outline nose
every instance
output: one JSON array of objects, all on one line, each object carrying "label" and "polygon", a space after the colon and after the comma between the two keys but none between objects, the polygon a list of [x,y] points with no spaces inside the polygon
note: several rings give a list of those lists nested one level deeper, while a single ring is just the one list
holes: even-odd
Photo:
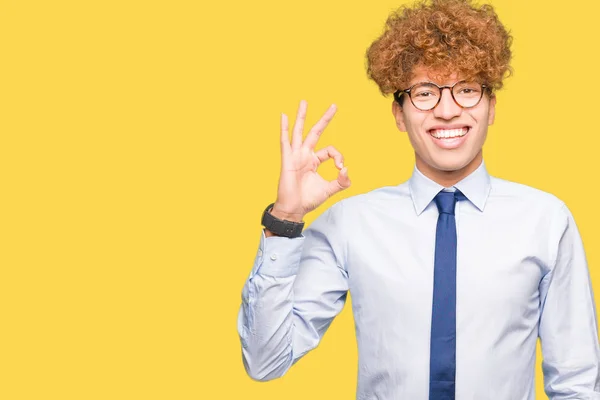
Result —
[{"label": "nose", "polygon": [[441,119],[450,120],[455,117],[459,116],[462,112],[462,108],[454,101],[450,88],[443,88],[440,95],[441,96],[440,101],[437,105],[433,110],[434,116]]}]

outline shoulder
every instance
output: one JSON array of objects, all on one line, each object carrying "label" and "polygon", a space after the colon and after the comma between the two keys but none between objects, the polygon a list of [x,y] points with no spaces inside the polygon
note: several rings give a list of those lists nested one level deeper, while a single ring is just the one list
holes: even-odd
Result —
[{"label": "shoulder", "polygon": [[533,207],[537,209],[541,208],[546,209],[558,210],[565,207],[565,203],[555,195],[551,193],[534,187],[519,183],[495,177],[491,177],[491,182],[490,199],[494,201],[512,201],[526,207]]},{"label": "shoulder", "polygon": [[492,206],[497,206],[506,211],[512,216],[521,220],[525,223],[527,221],[537,221],[538,228],[542,230],[546,229],[552,232],[556,232],[560,235],[569,225],[574,223],[572,214],[565,202],[555,195],[546,191],[530,186],[495,177],[491,177],[491,188],[488,203]]}]

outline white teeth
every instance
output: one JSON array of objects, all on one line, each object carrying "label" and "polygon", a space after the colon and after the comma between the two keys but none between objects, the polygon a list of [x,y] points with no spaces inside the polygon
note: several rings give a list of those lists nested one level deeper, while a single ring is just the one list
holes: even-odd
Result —
[{"label": "white teeth", "polygon": [[465,135],[468,131],[468,128],[462,128],[460,129],[449,129],[445,130],[439,129],[440,130],[435,130],[430,134],[434,137],[439,139],[442,138],[448,138],[461,137]]}]

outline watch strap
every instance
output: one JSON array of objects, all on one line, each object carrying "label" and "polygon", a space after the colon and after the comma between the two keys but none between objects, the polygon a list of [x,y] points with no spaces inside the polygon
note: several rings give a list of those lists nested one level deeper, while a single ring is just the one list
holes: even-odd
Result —
[{"label": "watch strap", "polygon": [[270,212],[275,204],[273,203],[269,204],[263,213],[261,224],[267,229],[274,234],[278,236],[282,236],[290,238],[300,237],[304,226],[304,222],[301,223],[285,220],[280,219],[270,214]]}]

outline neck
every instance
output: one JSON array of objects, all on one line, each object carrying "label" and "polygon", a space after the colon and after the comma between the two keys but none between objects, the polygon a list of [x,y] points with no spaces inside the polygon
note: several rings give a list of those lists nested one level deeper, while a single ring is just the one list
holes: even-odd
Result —
[{"label": "neck", "polygon": [[451,187],[475,171],[481,164],[483,160],[482,155],[482,151],[480,151],[474,159],[465,166],[459,169],[446,171],[447,170],[440,170],[433,167],[424,162],[420,157],[416,156],[416,165],[421,173],[433,181],[445,187]]}]

